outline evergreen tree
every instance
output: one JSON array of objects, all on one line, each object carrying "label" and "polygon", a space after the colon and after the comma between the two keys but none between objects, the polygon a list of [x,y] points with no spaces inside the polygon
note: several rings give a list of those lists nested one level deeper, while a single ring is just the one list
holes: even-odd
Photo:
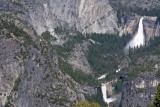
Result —
[{"label": "evergreen tree", "polygon": [[84,102],[81,102],[74,106],[72,107],[100,107],[100,105],[96,103],[91,103],[87,101],[82,101]]},{"label": "evergreen tree", "polygon": [[157,89],[157,91],[154,97],[153,104],[147,106],[150,107],[160,107],[160,84],[158,84]]},{"label": "evergreen tree", "polygon": [[157,91],[154,98],[153,105],[156,107],[160,107],[160,84],[158,84],[157,89]]}]

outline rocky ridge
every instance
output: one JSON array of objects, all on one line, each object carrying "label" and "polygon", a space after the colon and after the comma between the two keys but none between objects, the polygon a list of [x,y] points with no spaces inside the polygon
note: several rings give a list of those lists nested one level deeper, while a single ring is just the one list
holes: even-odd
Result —
[{"label": "rocky ridge", "polygon": [[[1,30],[0,29],[1,37],[1,46],[0,48],[4,51],[1,51],[1,88],[0,86],[1,92],[1,101],[0,106],[26,107],[45,106],[52,106],[56,107],[65,106],[69,106],[69,105],[85,99],[85,95],[90,94],[94,94],[96,90],[92,87],[80,85],[73,80],[69,75],[62,73],[61,69],[58,64],[59,61],[56,53],[52,47],[52,45],[43,39],[41,37],[41,42],[39,37],[36,35],[29,36],[31,35],[24,30],[27,29],[31,32],[33,31],[25,25],[20,28],[16,26],[16,20],[20,22],[22,26],[24,23],[19,20],[13,18],[9,18],[1,17],[1,26],[0,24]],[[29,38],[33,36],[35,38]],[[19,33],[17,33],[20,32],[20,36]],[[67,95],[67,100],[66,98]]]},{"label": "rocky ridge", "polygon": [[[89,50],[89,45],[93,45],[86,40],[81,43],[75,43],[72,51],[67,53],[70,57],[66,60],[60,56],[56,50],[52,45],[65,45],[68,39],[70,34],[66,35],[56,34],[54,28],[59,27],[65,29],[69,29],[73,31],[79,31],[83,33],[99,33],[120,34],[118,35],[129,34],[133,35],[136,33],[139,20],[141,16],[134,13],[133,14],[123,13],[120,16],[120,24],[119,22],[116,10],[113,9],[113,4],[107,0],[68,0],[70,1],[62,0],[33,0],[0,0],[0,8],[1,16],[8,15],[3,18],[9,23],[11,19],[13,24],[19,28],[22,37],[10,28],[2,28],[0,31],[1,36],[0,40],[1,58],[1,82],[0,105],[3,106],[28,107],[43,106],[58,107],[69,106],[74,103],[85,100],[85,95],[94,95],[96,91],[95,87],[79,84],[70,76],[62,71],[59,65],[59,57],[67,63],[70,63],[74,69],[78,69],[87,74],[93,73],[92,69],[86,57]],[[155,75],[145,73],[138,76],[147,76],[142,78],[143,77],[134,78],[132,82],[124,83],[124,90],[122,90],[122,102],[123,106],[133,105],[138,106],[145,106],[151,102],[151,97],[156,92],[155,88],[159,81]],[[157,17],[145,17],[144,22],[143,20],[146,37],[146,41],[155,36],[158,36],[159,32],[159,25]],[[55,42],[51,38],[49,42],[43,39],[40,35],[46,31],[50,31],[51,35],[57,39]],[[125,64],[119,65],[118,68],[124,66],[132,69],[135,66],[129,66],[129,61]],[[150,58],[154,62],[159,63],[158,56],[155,55]],[[143,102],[149,102],[145,104],[139,103],[129,102],[130,100],[137,101],[136,98]],[[139,65],[145,63],[144,59],[148,59],[148,55],[147,58],[140,58],[138,61]],[[112,83],[109,89],[112,93]],[[140,1],[133,1],[137,4]],[[132,1],[130,5],[135,5]],[[152,3],[153,7],[157,3]],[[72,32],[72,36],[77,35]],[[21,32],[22,29],[25,32]],[[73,62],[77,61],[77,63]]]}]

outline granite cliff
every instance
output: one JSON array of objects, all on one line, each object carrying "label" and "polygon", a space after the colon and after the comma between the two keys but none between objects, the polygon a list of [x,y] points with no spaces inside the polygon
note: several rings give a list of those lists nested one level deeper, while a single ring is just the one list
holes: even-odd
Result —
[{"label": "granite cliff", "polygon": [[[152,43],[150,40],[158,37],[160,33],[159,18],[157,13],[152,14],[152,10],[158,10],[160,3],[158,0],[147,1],[143,0],[121,0],[123,1],[115,0],[0,0],[0,72],[0,106],[5,107],[68,107],[79,102],[92,99],[91,102],[95,97],[93,96],[100,96],[99,91],[100,83],[105,83],[107,86],[108,97],[118,93],[118,98],[117,102],[112,104],[114,106],[121,106],[125,107],[134,106],[139,106],[144,107],[152,101],[152,98],[156,90],[156,87],[159,82],[158,72],[160,63],[158,50],[159,42]],[[131,55],[127,56],[123,53],[123,48],[129,40],[127,36],[121,36],[126,35],[134,36],[137,32],[139,20],[143,15],[144,17],[143,24],[146,43],[147,47],[129,51]],[[106,74],[106,78],[99,80],[96,79],[103,74]],[[120,73],[115,73],[116,69],[120,69]],[[137,9],[143,10],[137,12]],[[119,84],[122,84],[121,89]],[[144,11],[147,9],[146,14]],[[101,100],[103,102],[102,97]]]},{"label": "granite cliff", "polygon": [[39,34],[40,34],[45,31],[48,30],[52,32],[54,27],[61,27],[69,29],[77,30],[81,32],[88,33],[94,32],[97,33],[115,33],[115,30],[118,29],[117,23],[116,12],[112,8],[109,3],[108,0],[80,0],[67,0],[69,1],[63,0],[45,0],[47,1],[41,0],[33,0],[35,1],[29,0],[11,0],[7,1],[5,0],[1,0],[1,3],[0,10],[12,12],[14,12],[18,14],[22,17],[22,19],[26,20],[31,23],[37,32]]}]

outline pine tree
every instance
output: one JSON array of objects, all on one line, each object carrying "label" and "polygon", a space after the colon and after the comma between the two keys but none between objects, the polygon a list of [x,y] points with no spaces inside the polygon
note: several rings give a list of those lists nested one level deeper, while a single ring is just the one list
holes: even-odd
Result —
[{"label": "pine tree", "polygon": [[91,103],[87,101],[82,101],[84,102],[81,102],[74,106],[72,107],[100,107],[100,105],[96,103]]},{"label": "pine tree", "polygon": [[148,107],[160,107],[160,84],[158,84],[157,89],[157,91],[154,97],[153,104],[148,105]]},{"label": "pine tree", "polygon": [[160,107],[160,84],[158,84],[157,89],[157,91],[154,97],[153,105],[156,107]]}]

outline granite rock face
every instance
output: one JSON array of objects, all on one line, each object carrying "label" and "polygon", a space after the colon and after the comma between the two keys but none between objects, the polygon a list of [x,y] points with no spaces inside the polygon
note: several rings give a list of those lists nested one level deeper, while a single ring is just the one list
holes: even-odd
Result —
[{"label": "granite rock face", "polygon": [[9,1],[1,0],[0,10],[5,11],[12,11],[18,14],[20,14],[20,17],[24,20],[26,20],[31,23],[39,35],[43,32],[47,30],[51,32],[54,32],[53,28],[58,27],[62,27],[64,28],[77,30],[81,32],[88,33],[93,33],[91,32],[100,33],[118,33],[114,31],[117,30],[118,32],[116,13],[117,12],[113,10],[108,1],[108,0],[57,0],[45,0],[47,1],[41,0],[33,0],[35,1],[29,0],[23,0],[25,1],[19,0],[15,0]]},{"label": "granite rock face", "polygon": [[[117,4],[119,3],[118,1],[98,0],[60,0],[62,1],[56,0],[33,0],[35,1],[29,0],[1,0],[0,9],[0,11],[6,12],[13,13],[17,14],[18,17],[30,23],[39,35],[46,31],[50,31],[53,36],[56,36],[54,32],[54,28],[58,27],[67,29],[76,30],[77,30],[83,33],[102,33],[117,34],[121,35],[126,34],[132,34],[136,33],[138,23],[141,16],[134,14],[135,13],[131,14],[122,13],[119,19],[119,11],[117,14],[117,10],[112,8],[118,8]],[[153,8],[154,6],[158,8],[159,6],[159,1],[156,0],[151,3],[147,1],[146,0],[146,4],[144,0],[139,1],[135,0],[131,2],[127,1],[128,0],[123,0],[120,4],[128,4],[132,7],[136,5],[141,8],[145,7],[149,7]],[[150,18],[145,22],[156,26],[152,23],[156,22],[156,19]],[[147,33],[151,30],[150,25],[146,24],[145,28]],[[153,36],[153,32],[152,34],[148,33],[149,37]],[[120,24],[118,20],[122,21],[121,22]],[[142,5],[139,6],[140,2]]]},{"label": "granite rock face", "polygon": [[[59,56],[52,46],[65,44],[70,37],[68,33],[68,35],[55,34],[54,28],[58,27],[71,30],[72,36],[76,36],[73,34],[77,31],[84,33],[98,33],[119,34],[120,36],[124,34],[130,34],[134,36],[137,32],[139,20],[142,16],[135,14],[130,14],[122,13],[120,17],[120,24],[118,19],[117,12],[113,9],[114,3],[119,4],[113,1],[112,3],[107,0],[0,0],[0,16],[7,15],[4,19],[9,24],[11,20],[19,29],[24,30],[23,34],[16,29],[12,31],[12,28],[0,28],[0,94],[0,106],[27,107],[60,107],[69,106],[72,104],[85,100],[85,95],[94,95],[96,92],[95,88],[87,85],[81,85],[74,80],[67,74],[63,72],[59,66]],[[151,102],[151,99],[156,90],[156,87],[159,81],[155,76],[155,74],[144,74],[143,77],[137,77],[132,82],[124,84],[122,104],[126,107],[132,105],[144,107]],[[91,67],[87,59],[87,53],[89,49],[88,46],[95,44],[95,41],[86,39],[81,43],[75,43],[72,51],[67,53],[69,56],[64,62],[70,64],[74,69],[78,69],[88,74],[92,74],[93,72]],[[149,16],[144,18],[143,23],[145,36],[147,41],[154,36],[159,36],[160,30],[159,23],[156,17]],[[147,1],[145,5],[138,5],[145,1],[143,0],[140,1],[136,0],[130,1],[122,0],[122,5],[127,3],[132,7],[135,5],[142,8],[146,6],[153,8],[155,6],[159,7],[159,1],[155,0],[152,4]],[[146,63],[149,58],[158,64],[159,64],[159,56],[146,56],[148,57],[139,59],[138,64]],[[55,38],[50,39],[50,43],[44,40],[40,35],[46,31],[50,31]],[[125,67],[131,68],[126,59],[119,66],[118,68]],[[112,93],[112,85],[108,89],[111,95]],[[28,35],[30,37],[23,38],[24,35]],[[143,103],[138,103],[139,100]],[[19,33],[14,34],[15,31]],[[26,42],[31,39],[32,41]],[[55,41],[51,40],[55,39]]]},{"label": "granite rock face", "polygon": [[73,51],[68,59],[68,62],[74,67],[76,68],[74,69],[78,69],[88,74],[91,74],[92,72],[92,70],[89,63],[87,59],[87,54],[88,48],[90,44],[88,41],[83,41],[83,43],[81,44],[75,44],[75,46],[73,50]]},{"label": "granite rock face", "polygon": [[160,1],[158,0],[146,0],[148,1],[144,0],[131,0],[133,1],[129,0],[120,0],[122,1],[116,0],[109,0],[111,5],[115,8],[120,9],[121,5],[122,7],[133,8],[138,8],[139,10],[139,8],[148,10],[157,9],[160,7]]},{"label": "granite rock face", "polygon": [[[5,105],[5,104],[7,101],[7,96],[9,96],[10,95],[13,88],[14,86],[16,90],[15,82],[17,78],[19,78],[22,73],[23,71],[24,73],[24,67],[20,65],[24,64],[23,63],[23,60],[17,58],[16,53],[20,52],[21,45],[20,47],[19,43],[18,45],[15,40],[11,39],[7,39],[5,35],[9,32],[5,30],[4,31],[0,31],[0,39],[1,37],[0,42],[1,46],[0,47],[1,50],[0,55],[0,60],[1,58],[0,63],[1,67],[0,68],[1,71],[0,76],[0,106]],[[16,93],[13,93],[15,97],[17,96]]]},{"label": "granite rock face", "polygon": [[[96,91],[93,87],[81,85],[76,82],[67,74],[63,73],[59,67],[59,62],[58,57],[56,53],[53,49],[51,44],[46,41],[42,39],[40,40],[39,36],[33,33],[33,29],[28,26],[24,25],[24,23],[17,19],[11,18],[5,18],[9,16],[7,16],[1,19],[1,23],[3,23],[0,28],[0,45],[1,43],[0,50],[1,48],[0,57],[1,57],[0,66],[1,71],[0,76],[0,106],[19,107],[36,107],[40,106],[45,107],[60,107],[69,106],[72,104],[85,100],[85,95],[92,95],[96,93]],[[9,25],[12,27],[5,27]]]},{"label": "granite rock face", "polygon": [[[136,14],[131,15],[123,14],[121,18],[121,23],[119,29],[119,34],[120,36],[124,35],[129,34],[132,36],[135,36],[138,30],[139,21],[142,16],[143,18],[143,16],[135,15]],[[159,36],[160,30],[160,28],[159,23],[160,23],[157,17],[149,16],[145,16],[144,15],[143,25],[144,29],[143,29],[145,37],[145,40],[147,44],[148,42],[151,38],[153,39],[155,36]]]},{"label": "granite rock face", "polygon": [[[19,85],[19,92],[18,90],[19,96],[17,102],[17,106],[20,107],[32,107],[41,106],[45,107],[49,106],[51,107],[68,106],[72,103],[74,103],[78,101],[79,100],[84,100],[84,95],[82,94],[82,90],[78,88],[79,84],[75,85],[76,84],[69,76],[62,74],[59,68],[58,67],[58,62],[57,55],[53,52],[51,50],[47,49],[44,46],[43,50],[44,49],[42,53],[36,49],[35,48],[31,49],[25,65],[25,73],[24,73],[20,84]],[[48,55],[46,54],[44,53],[48,53]],[[67,100],[66,98],[67,95]]]},{"label": "granite rock face", "polygon": [[152,103],[152,98],[153,100],[154,95],[156,92],[156,88],[158,84],[160,81],[157,79],[156,79],[154,74],[152,73],[148,74],[146,74],[145,77],[139,77],[134,80],[133,81],[129,83],[125,83],[123,92],[123,98],[122,103],[123,107],[134,106],[146,107],[150,104]]}]

